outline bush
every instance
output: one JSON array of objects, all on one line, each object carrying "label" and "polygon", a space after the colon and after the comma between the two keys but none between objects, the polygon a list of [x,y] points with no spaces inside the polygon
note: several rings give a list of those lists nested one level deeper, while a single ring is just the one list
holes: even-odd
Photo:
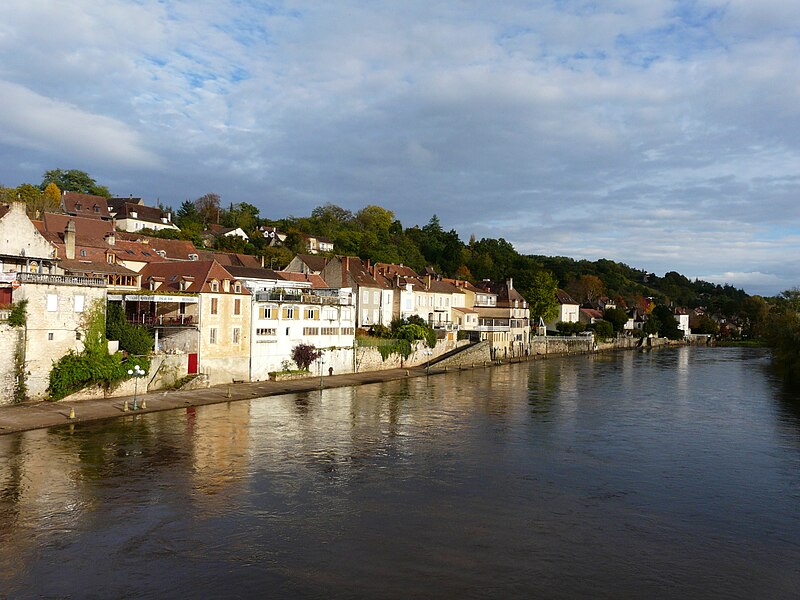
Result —
[{"label": "bush", "polygon": [[563,335],[568,335],[580,333],[585,330],[585,325],[580,322],[562,322],[557,323],[556,328]]},{"label": "bush", "polygon": [[132,325],[126,321],[121,305],[115,302],[107,304],[106,330],[105,331],[107,339],[118,340],[120,349],[126,351],[130,354],[144,356],[148,355],[152,352],[154,344],[154,338],[146,328],[139,326]]},{"label": "bush", "polygon": [[9,317],[7,323],[13,327],[24,326],[26,323],[26,309],[28,301],[27,298],[12,305]]},{"label": "bush", "polygon": [[322,356],[322,351],[317,350],[314,345],[303,344],[299,344],[292,349],[292,358],[299,368],[303,370],[308,371],[311,364],[316,360]]},{"label": "bush", "polygon": [[610,338],[614,336],[614,327],[610,322],[606,321],[597,321],[589,327],[596,333],[597,337],[605,339]]}]

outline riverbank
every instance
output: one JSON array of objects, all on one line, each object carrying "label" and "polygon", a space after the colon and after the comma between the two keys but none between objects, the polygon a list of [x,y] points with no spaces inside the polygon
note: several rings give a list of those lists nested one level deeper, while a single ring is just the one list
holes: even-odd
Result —
[{"label": "riverbank", "polygon": [[[423,377],[461,370],[491,368],[496,365],[524,362],[571,355],[587,355],[599,352],[625,350],[617,347],[592,350],[588,347],[586,351],[568,351],[509,358],[496,361],[475,360],[466,352],[444,360],[433,366],[417,366],[408,368],[350,373],[283,381],[242,382],[197,389],[160,391],[119,396],[111,398],[91,398],[72,401],[51,402],[45,401],[0,407],[0,435],[35,429],[122,417],[171,410],[287,394],[311,392],[321,389],[352,386],[383,382],[412,377]],[[139,408],[135,411],[131,410],[135,399]],[[658,347],[670,347],[675,344],[664,345]],[[653,348],[637,348],[641,350],[649,350]]]}]

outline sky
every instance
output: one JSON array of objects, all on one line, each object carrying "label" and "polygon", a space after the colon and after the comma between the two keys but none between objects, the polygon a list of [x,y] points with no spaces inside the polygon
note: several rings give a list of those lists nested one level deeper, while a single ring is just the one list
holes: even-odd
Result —
[{"label": "sky", "polygon": [[470,236],[507,239],[520,253],[611,259],[662,275],[668,270],[770,296],[800,284],[800,7],[798,0],[646,0],[491,2],[466,0],[404,1],[92,0],[4,0],[0,5],[0,185],[39,184],[46,169],[83,169],[117,196],[133,195],[174,207],[212,191],[228,203],[251,202],[265,218],[301,217],[327,202],[355,211],[373,203],[392,211],[405,227],[426,224],[434,214],[466,242]]}]

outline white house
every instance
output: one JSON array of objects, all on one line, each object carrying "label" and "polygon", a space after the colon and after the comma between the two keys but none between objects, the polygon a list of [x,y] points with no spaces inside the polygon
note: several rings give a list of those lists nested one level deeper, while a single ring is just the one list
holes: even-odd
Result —
[{"label": "white house", "polygon": [[555,330],[558,322],[573,323],[580,321],[580,306],[568,293],[563,290],[557,289],[556,296],[558,303],[558,315],[552,320],[546,323],[549,330]]}]

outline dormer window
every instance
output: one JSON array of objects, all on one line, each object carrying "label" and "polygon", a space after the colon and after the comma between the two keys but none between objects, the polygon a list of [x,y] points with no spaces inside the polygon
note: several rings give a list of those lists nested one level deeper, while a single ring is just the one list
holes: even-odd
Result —
[{"label": "dormer window", "polygon": [[112,254],[107,254],[107,262],[110,264],[114,264],[115,260],[115,256]]},{"label": "dormer window", "polygon": [[189,254],[189,260],[193,261],[197,261],[198,259],[198,255],[196,254]]},{"label": "dormer window", "polygon": [[100,208],[96,203],[93,207],[93,209],[95,213],[99,213],[100,212]]},{"label": "dormer window", "polygon": [[214,292],[218,292],[219,290],[219,282],[216,280],[212,280],[210,284],[211,291]]},{"label": "dormer window", "polygon": [[238,294],[242,292],[242,288],[241,283],[237,281],[237,282],[234,283],[234,292]]},{"label": "dormer window", "polygon": [[149,288],[151,291],[155,291],[157,289],[158,285],[156,281],[155,280],[151,280],[149,284]]},{"label": "dormer window", "polygon": [[82,210],[82,204],[80,203],[76,203],[75,206],[76,211],[78,211]]},{"label": "dormer window", "polygon": [[81,249],[80,252],[80,256],[85,257],[87,256],[86,250],[85,249]]}]

